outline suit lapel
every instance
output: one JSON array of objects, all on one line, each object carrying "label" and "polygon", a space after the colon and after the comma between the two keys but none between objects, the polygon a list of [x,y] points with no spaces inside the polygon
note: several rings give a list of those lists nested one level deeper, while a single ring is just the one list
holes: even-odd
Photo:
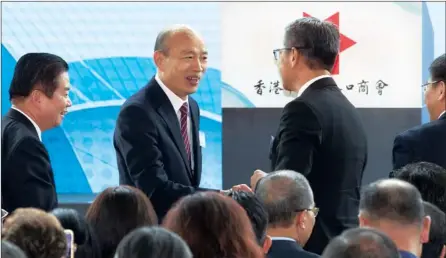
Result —
[{"label": "suit lapel", "polygon": [[156,82],[157,81],[153,80],[154,85],[153,86],[157,87],[156,92],[157,97],[154,98],[158,100],[156,100],[159,104],[157,111],[158,113],[165,122],[167,126],[173,140],[180,153],[189,175],[191,178],[191,168],[190,163],[188,159],[185,147],[184,142],[181,135],[180,126],[177,116],[170,101],[161,88]]},{"label": "suit lapel", "polygon": [[189,99],[189,103],[191,115],[191,119],[192,139],[194,162],[194,171],[193,176],[194,182],[199,182],[200,180],[200,175],[201,175],[199,167],[201,164],[201,157],[199,154],[200,143],[199,136],[199,117],[198,110],[195,105],[195,102],[194,104]]}]

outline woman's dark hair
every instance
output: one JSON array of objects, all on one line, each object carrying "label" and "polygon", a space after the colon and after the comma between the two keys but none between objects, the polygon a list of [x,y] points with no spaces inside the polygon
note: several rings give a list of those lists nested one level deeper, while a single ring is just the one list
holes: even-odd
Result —
[{"label": "woman's dark hair", "polygon": [[115,258],[189,258],[193,258],[189,248],[185,242],[176,234],[160,227],[143,227],[133,231],[122,240],[117,249]]},{"label": "woman's dark hair", "polygon": [[130,186],[122,185],[123,186],[110,187],[106,189],[98,195],[87,211],[86,218],[94,230],[98,239],[102,258],[110,258],[114,255],[116,248],[119,243],[128,233],[137,228],[144,226],[157,225],[157,217],[150,201],[146,195],[140,190]]},{"label": "woman's dark hair", "polygon": [[77,211],[73,209],[57,208],[51,212],[59,221],[64,229],[69,229],[73,231],[74,235],[74,241],[77,246],[75,254],[75,258],[100,258],[100,252],[99,245],[95,236],[94,232],[89,224],[84,217],[80,215]]},{"label": "woman's dark hair", "polygon": [[235,201],[230,198],[217,193],[209,192],[204,193],[199,193],[187,196],[180,200],[167,214],[163,223],[164,227],[176,233],[184,239],[189,246],[195,258],[204,258],[215,257],[222,258],[226,257],[237,258],[258,258],[263,257],[263,252],[257,242],[249,219],[244,209]]}]

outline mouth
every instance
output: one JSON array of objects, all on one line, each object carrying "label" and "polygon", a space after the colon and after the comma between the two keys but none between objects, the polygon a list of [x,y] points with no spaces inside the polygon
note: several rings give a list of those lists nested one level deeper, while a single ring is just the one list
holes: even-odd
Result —
[{"label": "mouth", "polygon": [[192,86],[193,85],[198,85],[201,78],[200,76],[187,76],[186,78]]},{"label": "mouth", "polygon": [[59,114],[63,117],[69,112],[66,110],[63,111]]}]

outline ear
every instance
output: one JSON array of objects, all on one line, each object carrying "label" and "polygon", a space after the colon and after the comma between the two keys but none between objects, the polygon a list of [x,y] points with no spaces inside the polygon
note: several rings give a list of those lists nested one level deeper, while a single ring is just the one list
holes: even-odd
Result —
[{"label": "ear", "polygon": [[431,223],[431,219],[430,216],[425,216],[423,219],[421,235],[420,239],[422,244],[429,242],[429,236]]},{"label": "ear", "polygon": [[365,218],[363,214],[360,212],[358,216],[359,223],[359,227],[366,227],[370,225],[369,220],[368,222],[367,218]]},{"label": "ear", "polygon": [[296,228],[300,228],[305,229],[306,227],[305,223],[306,221],[306,213],[304,210],[303,212],[299,212],[295,217],[295,223],[294,221]]},{"label": "ear", "polygon": [[264,254],[267,254],[272,244],[272,240],[270,236],[268,235],[266,235],[265,238],[264,242],[262,247],[263,249]]},{"label": "ear", "polygon": [[298,63],[300,57],[300,53],[297,49],[293,48],[292,49],[290,53],[290,61],[291,67],[293,67],[294,68]]},{"label": "ear", "polygon": [[161,68],[164,62],[165,57],[163,53],[160,51],[155,51],[154,54],[154,62],[158,69]]},{"label": "ear", "polygon": [[38,90],[32,90],[32,92],[30,94],[29,98],[32,102],[40,104],[43,100],[44,95],[43,92],[42,92]]},{"label": "ear", "polygon": [[439,89],[439,93],[438,100],[445,100],[446,98],[446,82],[442,81],[440,81],[438,86],[437,86]]}]

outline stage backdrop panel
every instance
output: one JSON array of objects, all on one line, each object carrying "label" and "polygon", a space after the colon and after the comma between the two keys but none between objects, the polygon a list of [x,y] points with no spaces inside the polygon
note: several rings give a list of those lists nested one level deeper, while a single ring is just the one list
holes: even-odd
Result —
[{"label": "stage backdrop panel", "polygon": [[223,107],[282,107],[292,99],[283,94],[278,70],[271,51],[283,47],[283,37],[286,26],[298,18],[309,16],[330,21],[337,25],[341,35],[339,55],[333,72],[337,84],[356,107],[373,108],[421,108],[420,89],[422,78],[421,67],[422,3],[373,3],[321,2],[242,3],[230,2],[222,5],[222,80],[233,88],[240,97],[236,99],[228,97],[223,93]]},{"label": "stage backdrop panel", "polygon": [[49,52],[59,55],[69,62],[72,90],[69,95],[73,103],[61,126],[43,134],[43,142],[48,149],[54,170],[58,193],[71,194],[86,194],[99,192],[106,187],[119,184],[115,152],[112,143],[113,132],[120,107],[127,98],[145,85],[156,72],[152,57],[155,40],[159,31],[165,27],[175,24],[188,24],[204,36],[209,52],[209,69],[200,83],[198,92],[193,95],[201,109],[201,134],[205,136],[206,145],[203,149],[203,173],[201,186],[220,189],[222,184],[221,165],[221,80],[220,69],[221,35],[220,28],[221,20],[219,3],[160,3],[60,2],[56,3],[44,2],[11,2],[2,4],[2,115],[6,112],[10,106],[8,91],[16,62],[24,54],[30,52]]}]

